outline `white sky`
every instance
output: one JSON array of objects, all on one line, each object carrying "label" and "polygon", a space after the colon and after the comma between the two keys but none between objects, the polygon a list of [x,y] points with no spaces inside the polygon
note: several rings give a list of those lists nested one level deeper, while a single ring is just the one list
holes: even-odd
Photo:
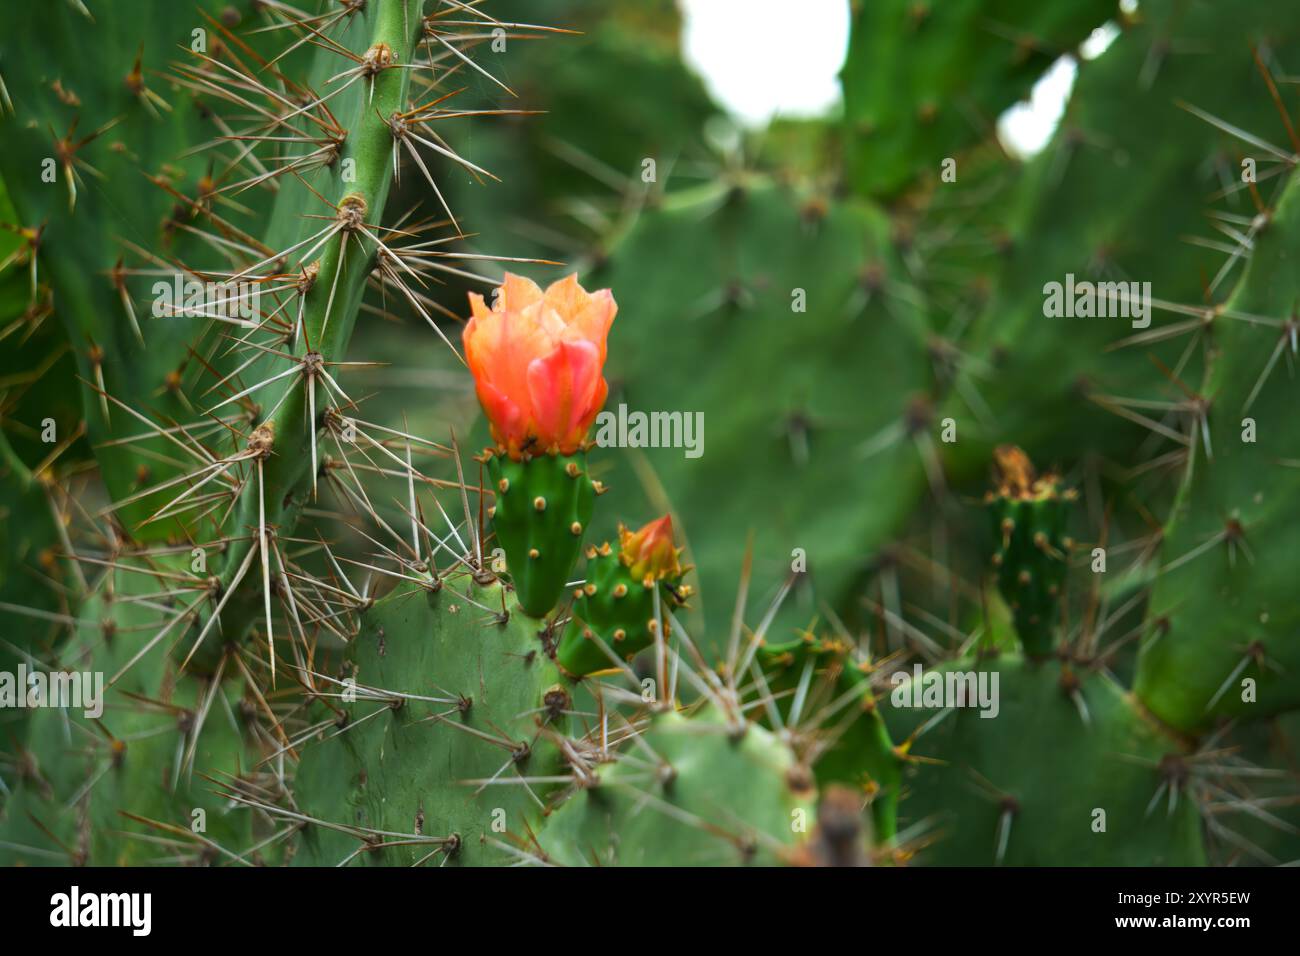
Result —
[{"label": "white sky", "polygon": [[[847,49],[849,25],[849,0],[772,0],[678,0],[684,14],[683,43],[685,59],[704,80],[714,98],[745,126],[762,127],[774,116],[818,116],[834,110],[840,99],[838,73]],[[998,121],[998,134],[1006,149],[1014,155],[1027,159],[1045,147],[1061,118],[1078,68],[1069,56],[1059,59],[1035,85],[1029,101],[1011,106]],[[1099,55],[1119,33],[1112,23],[1096,30],[1080,49],[1085,60]]]},{"label": "white sky", "polygon": [[679,0],[684,16],[684,58],[704,80],[715,99],[745,125],[761,127],[775,114],[786,116],[817,116],[832,108],[839,100],[838,72],[847,50],[849,19],[848,0],[699,0]]}]

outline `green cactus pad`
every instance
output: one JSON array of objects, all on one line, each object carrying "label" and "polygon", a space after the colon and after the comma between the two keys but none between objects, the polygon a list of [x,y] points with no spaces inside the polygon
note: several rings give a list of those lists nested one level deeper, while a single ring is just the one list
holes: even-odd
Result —
[{"label": "green cactus pad", "polygon": [[690,717],[670,712],[656,715],[637,743],[627,745],[636,758],[600,765],[596,782],[579,791],[552,813],[538,841],[549,860],[563,865],[650,866],[769,864],[785,860],[813,827],[816,796],[809,773],[799,765],[790,749],[769,731],[750,724],[737,738],[728,724],[707,710]]},{"label": "green cactus pad", "polygon": [[[998,443],[1016,442],[1038,461],[1076,460],[1083,448],[1128,465],[1141,464],[1151,432],[1116,412],[1116,402],[1169,402],[1184,394],[1153,370],[1152,355],[1171,370],[1186,364],[1183,381],[1197,381],[1201,357],[1188,343],[1196,334],[1196,313],[1153,307],[1146,330],[1123,318],[1047,317],[1044,286],[1051,282],[1126,280],[1150,283],[1151,299],[1193,308],[1206,305],[1206,286],[1215,280],[1226,259],[1210,221],[1254,212],[1247,193],[1227,190],[1224,185],[1241,185],[1243,156],[1267,163],[1265,151],[1228,135],[1186,106],[1268,140],[1281,135],[1276,107],[1251,50],[1293,50],[1300,41],[1300,5],[1142,0],[1139,20],[1127,22],[1111,46],[1097,59],[1082,62],[1065,114],[1049,146],[1026,163],[1013,189],[994,203],[1004,220],[1005,254],[982,277],[993,293],[961,344],[972,357],[940,412],[958,420],[961,440],[943,447],[948,469],[975,479]],[[1240,259],[1216,286],[1212,301],[1221,304],[1230,293],[1244,263]],[[957,204],[967,193],[964,165],[956,183],[936,186],[936,192]],[[1180,323],[1188,325],[1185,335],[1119,344]]]},{"label": "green cactus pad", "polygon": [[[897,833],[896,813],[904,760],[894,746],[878,710],[867,672],[854,662],[850,649],[839,641],[818,638],[764,646],[758,651],[758,659],[783,721],[789,720],[795,699],[800,700],[800,718],[811,719],[817,729],[810,737],[810,754],[818,785],[841,783],[852,786],[868,798],[872,815],[874,840],[878,845],[892,840]],[[818,718],[827,707],[834,712],[822,717]],[[847,698],[855,698],[844,707]]]},{"label": "green cactus pad", "polygon": [[[83,605],[75,634],[59,649],[57,658],[41,661],[48,669],[100,675],[103,682],[103,712],[98,718],[86,716],[83,707],[31,709],[27,736],[18,755],[19,776],[0,818],[0,864],[113,866],[158,863],[230,863],[235,855],[246,854],[245,863],[278,860],[279,847],[248,855],[265,821],[234,809],[214,791],[212,780],[234,787],[242,780],[267,788],[258,771],[272,737],[257,726],[262,718],[237,665],[227,658],[217,674],[179,673],[167,641],[149,650],[111,687],[110,680],[141,651],[146,639],[160,628],[157,608],[131,599],[159,591],[166,579],[139,572],[112,571]],[[153,568],[162,575],[186,573],[189,555],[184,560]],[[171,638],[184,640],[190,629],[182,620]]]},{"label": "green cactus pad", "polygon": [[[502,848],[512,836],[522,839],[539,824],[543,800],[562,767],[548,733],[561,728],[570,703],[560,675],[545,653],[536,623],[519,614],[504,615],[505,593],[500,584],[480,586],[467,579],[434,592],[404,585],[366,611],[336,681],[355,680],[355,704],[340,700],[338,707],[346,714],[304,747],[295,783],[296,806],[315,823],[307,827],[295,862],[329,866],[353,859],[362,864],[411,865],[424,860],[453,866],[510,862]],[[340,694],[346,685],[331,682],[325,693]],[[361,828],[352,833],[330,828],[336,825]]]},{"label": "green cactus pad", "polygon": [[979,141],[986,132],[979,120],[989,124],[1001,111],[1026,95],[1054,58],[1083,40],[1116,11],[1114,0],[1083,0],[1062,4],[1046,4],[1030,0],[860,0],[853,5],[850,45],[842,72],[850,182],[864,194],[889,196],[897,192],[923,169],[938,169],[941,162]]},{"label": "green cactus pad", "polygon": [[[658,208],[643,210],[630,230],[617,236],[606,264],[588,280],[614,289],[627,324],[617,330],[619,347],[609,352],[610,409],[626,403],[630,412],[677,411],[704,422],[697,458],[681,447],[610,449],[601,458],[611,469],[608,515],[671,511],[680,520],[687,557],[697,570],[699,601],[692,601],[695,630],[726,635],[735,585],[752,531],[755,594],[777,586],[801,559],[818,594],[835,603],[842,599],[874,553],[898,531],[899,520],[925,492],[922,450],[940,436],[922,394],[930,385],[923,310],[889,241],[890,221],[881,211],[861,203],[820,202],[758,176],[733,185],[725,181],[668,196]],[[706,375],[690,356],[712,356]],[[773,633],[800,622],[781,618]],[[647,469],[654,471],[654,483],[641,479]],[[606,517],[599,530],[612,534]]]},{"label": "green cactus pad", "polygon": [[1296,599],[1297,526],[1300,522],[1300,432],[1295,423],[1296,383],[1278,358],[1293,349],[1300,295],[1300,182],[1293,174],[1278,204],[1268,213],[1241,286],[1226,306],[1232,314],[1265,317],[1258,322],[1220,320],[1214,327],[1218,354],[1200,393],[1209,398],[1208,431],[1192,444],[1193,455],[1162,545],[1162,569],[1152,595],[1135,686],[1136,693],[1156,716],[1180,729],[1200,732],[1220,717],[1264,717],[1300,707],[1300,639],[1300,603]]},{"label": "green cactus pad", "polygon": [[[1083,866],[1204,865],[1199,808],[1187,786],[1186,751],[1140,711],[1128,694],[1104,673],[1084,673],[1056,661],[1035,663],[1010,654],[985,660],[961,659],[943,664],[932,672],[941,676],[972,672],[998,676],[996,717],[982,717],[979,708],[957,707],[909,744],[917,759],[905,779],[905,796],[900,805],[900,827],[913,829],[923,846],[920,862],[944,865]],[[909,684],[900,684],[881,707],[896,739],[908,738],[943,708],[898,706],[912,695]]]}]

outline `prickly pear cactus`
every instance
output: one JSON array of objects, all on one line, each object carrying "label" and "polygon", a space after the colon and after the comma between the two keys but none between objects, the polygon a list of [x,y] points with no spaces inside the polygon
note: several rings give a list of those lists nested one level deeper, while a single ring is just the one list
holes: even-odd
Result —
[{"label": "prickly pear cactus", "polygon": [[281,857],[278,842],[260,843],[274,834],[263,820],[236,811],[211,789],[209,775],[231,790],[278,789],[276,775],[261,764],[277,748],[272,714],[258,691],[260,663],[233,649],[221,657],[212,673],[198,677],[180,672],[180,654],[169,653],[178,638],[186,636],[187,610],[205,599],[202,586],[188,592],[170,618],[172,626],[158,629],[152,604],[188,562],[166,561],[124,550],[112,556],[114,566],[80,608],[73,635],[51,656],[38,657],[27,665],[48,675],[51,688],[60,673],[81,679],[81,700],[60,711],[32,710],[27,736],[14,752],[16,779],[5,807],[4,844],[9,860],[48,865],[220,864],[246,853],[245,863],[273,862]]},{"label": "prickly pear cactus", "polygon": [[[277,693],[298,686],[316,699],[316,654],[347,643],[382,571],[356,570],[363,553],[339,554],[325,541],[337,508],[366,515],[379,536],[392,532],[355,476],[382,460],[399,465],[412,511],[411,566],[435,567],[433,534],[417,515],[412,445],[426,452],[434,443],[362,419],[340,380],[361,300],[370,282],[402,295],[419,316],[420,252],[404,245],[434,226],[428,219],[395,232],[384,210],[397,156],[428,147],[426,123],[446,116],[429,102],[431,64],[418,64],[420,39],[438,34],[450,48],[476,45],[416,0],[371,0],[302,22],[280,6],[241,4],[206,12],[146,2],[51,8],[49,20],[15,25],[27,42],[3,50],[5,126],[13,144],[0,167],[6,183],[28,182],[28,169],[49,169],[42,188],[23,189],[13,206],[32,272],[32,305],[47,297],[80,370],[83,428],[96,441],[97,485],[52,493],[59,559],[69,566],[58,613],[25,603],[6,612],[61,624],[71,635],[31,664],[52,672],[74,669],[104,679],[103,713],[73,722],[66,707],[33,710],[27,737],[13,751],[3,821],[6,860],[116,862],[215,860],[238,863],[288,856],[299,828],[259,806],[287,802],[299,722]],[[80,43],[91,51],[53,76],[42,57]],[[28,466],[53,487],[59,480],[54,454]],[[295,526],[312,504],[320,509],[314,531]],[[178,36],[194,40],[174,63]],[[376,579],[353,583],[344,568]],[[143,22],[158,28],[138,43]],[[76,433],[57,438],[61,453]]]},{"label": "prickly pear cactus", "polygon": [[[1300,290],[1294,266],[1300,239],[1300,188],[1293,176],[1278,201],[1266,211],[1242,282],[1216,318],[1216,352],[1196,395],[1204,398],[1205,410],[1189,430],[1188,464],[1162,545],[1162,567],[1152,595],[1135,690],[1157,717],[1187,732],[1203,731],[1218,717],[1259,718],[1294,710],[1300,703],[1300,687],[1291,676],[1300,665],[1300,653],[1293,635],[1298,624],[1291,563],[1297,508],[1292,490],[1300,441],[1291,419],[1295,382],[1282,367],[1281,356],[1295,354]],[[1270,317],[1258,323],[1230,320],[1241,315]]]},{"label": "prickly pear cactus", "polygon": [[[754,533],[756,588],[772,589],[796,567],[811,569],[803,583],[834,602],[850,589],[876,550],[899,531],[895,520],[926,493],[926,462],[937,462],[928,388],[932,385],[925,347],[926,315],[888,241],[888,221],[877,208],[851,203],[831,203],[756,176],[673,194],[612,238],[610,254],[591,277],[618,290],[623,311],[638,318],[623,329],[626,346],[611,354],[612,411],[627,418],[626,453],[614,460],[607,475],[609,514],[671,511],[680,517],[687,559],[697,567],[700,585],[693,619],[706,621],[709,633],[725,634],[730,610],[727,600],[744,558],[749,532]],[[679,411],[680,429],[638,437],[631,416]],[[703,376],[685,355],[715,355],[712,373]],[[720,343],[753,354],[746,362],[724,361]],[[612,536],[615,527],[607,517],[597,528]],[[811,357],[834,354],[838,359],[823,366]],[[823,507],[828,499],[843,503],[837,510]]]},{"label": "prickly pear cactus", "polygon": [[[1278,183],[1271,175],[1252,189],[1241,179],[1245,159],[1269,169],[1287,149],[1266,148],[1280,119],[1260,62],[1277,75],[1300,39],[1300,12],[1290,7],[1153,0],[1141,4],[1137,17],[1120,17],[1118,35],[1100,57],[1078,60],[1075,87],[1052,140],[1005,189],[989,191],[977,180],[977,160],[958,157],[957,182],[934,187],[936,202],[946,197],[963,213],[952,222],[920,223],[917,232],[937,231],[935,269],[943,269],[950,245],[975,242],[983,255],[984,300],[957,345],[960,373],[940,412],[957,420],[963,439],[942,447],[950,472],[980,481],[997,445],[1015,443],[1040,462],[1079,461],[1087,448],[1130,469],[1160,460],[1152,444],[1169,424],[1167,411],[1187,395],[1153,368],[1154,360],[1196,382],[1203,325],[1231,294],[1247,260],[1237,249],[1238,236],[1254,239],[1254,217]],[[1149,282],[1150,309],[1144,317],[1052,318],[1044,312],[1044,286],[1071,276],[1078,282]],[[962,199],[990,207],[983,232],[973,230]],[[957,300],[968,303],[975,292],[967,283]],[[936,177],[940,160],[929,157]]]},{"label": "prickly pear cactus", "polygon": [[[762,137],[725,119],[682,52],[673,3],[496,0],[76,1],[16,6],[0,38],[0,801],[0,861],[9,864],[312,866],[1184,865],[1294,862],[1297,686],[1293,477],[1300,143],[1286,90],[1300,70],[1300,16],[1288,6],[1181,0],[1056,5],[1005,0],[853,3],[840,116],[780,119]],[[995,120],[1050,69],[1078,74],[1055,135],[1028,160],[1003,147]],[[1123,318],[1051,313],[1051,288],[1134,282]]]},{"label": "prickly pear cactus", "polygon": [[410,865],[433,861],[456,866],[508,861],[506,834],[525,834],[539,827],[543,805],[562,763],[557,745],[572,711],[571,694],[548,655],[534,621],[503,609],[507,598],[500,583],[481,585],[468,576],[459,582],[450,580],[437,588],[402,585],[363,612],[361,627],[336,675],[327,675],[315,713],[322,729],[303,745],[295,783],[299,815],[291,816],[308,824],[295,863],[336,865],[352,859],[375,865]]},{"label": "prickly pear cactus", "polygon": [[630,757],[602,766],[581,790],[554,811],[539,841],[547,859],[565,865],[641,866],[773,864],[787,859],[813,816],[816,793],[810,774],[779,739],[761,728],[730,722],[706,711],[690,716],[668,713],[654,716],[636,738],[649,760]]},{"label": "prickly pear cactus", "polygon": [[1115,12],[1115,4],[1103,0],[1049,6],[1026,0],[856,0],[852,5],[851,43],[842,73],[850,182],[865,194],[890,196],[945,157],[955,157],[988,133],[980,125],[1028,93],[1031,85],[1058,55],[1076,45]]},{"label": "prickly pear cactus", "polygon": [[925,672],[927,680],[950,686],[950,677],[992,683],[998,711],[926,705],[927,688],[901,685],[897,699],[920,698],[921,705],[889,708],[890,729],[901,738],[916,736],[911,750],[934,763],[917,761],[900,812],[903,828],[924,822],[928,848],[922,851],[926,863],[1027,866],[1055,865],[1192,866],[1205,863],[1194,756],[1149,721],[1126,692],[1104,673],[1092,673],[1069,662],[1037,662],[1012,654],[985,659],[962,658]]}]

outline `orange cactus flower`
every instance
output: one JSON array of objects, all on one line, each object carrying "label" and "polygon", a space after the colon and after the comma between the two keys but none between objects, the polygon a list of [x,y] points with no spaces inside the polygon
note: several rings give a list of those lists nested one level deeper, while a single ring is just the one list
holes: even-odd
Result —
[{"label": "orange cactus flower", "polygon": [[606,355],[606,337],[618,308],[609,289],[587,293],[573,275],[552,284],[544,291],[528,278],[507,274],[491,309],[478,294],[470,293],[472,315],[462,333],[467,361],[475,380],[477,396],[488,418],[494,440],[513,460],[546,452],[568,455],[580,449],[607,396],[608,386],[602,374]]},{"label": "orange cactus flower", "polygon": [[681,576],[683,572],[678,561],[679,551],[674,545],[671,515],[666,515],[647,524],[635,533],[620,525],[620,557],[634,579],[641,580],[648,585],[665,578],[672,580]]}]

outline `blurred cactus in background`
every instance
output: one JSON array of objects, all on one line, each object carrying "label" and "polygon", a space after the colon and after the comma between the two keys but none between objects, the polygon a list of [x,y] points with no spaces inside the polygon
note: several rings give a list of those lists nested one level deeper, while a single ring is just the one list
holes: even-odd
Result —
[{"label": "blurred cactus in background", "polygon": [[[1290,423],[1300,304],[1300,141],[1292,118],[1300,55],[1300,11],[1281,3],[854,0],[836,115],[777,119],[761,133],[729,120],[682,58],[676,4],[433,0],[78,0],[14,8],[0,50],[0,690],[0,859],[8,864],[411,865],[1146,865],[1273,864],[1300,860],[1296,576],[1300,432]],[[1010,155],[996,121],[1061,61],[1078,70],[1059,128],[1037,156]]]}]

